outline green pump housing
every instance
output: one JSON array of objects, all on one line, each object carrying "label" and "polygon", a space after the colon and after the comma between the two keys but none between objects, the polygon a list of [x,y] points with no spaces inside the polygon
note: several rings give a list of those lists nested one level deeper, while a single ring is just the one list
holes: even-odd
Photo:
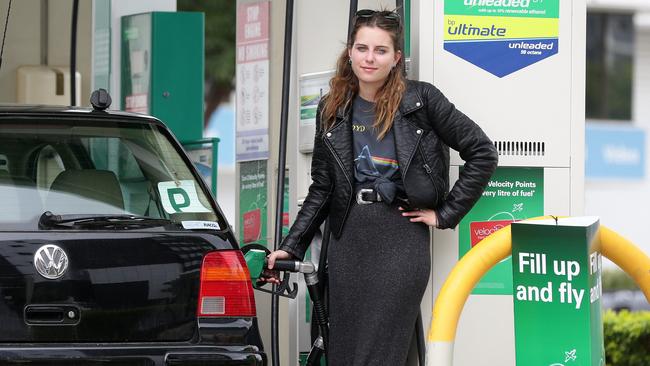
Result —
[{"label": "green pump housing", "polygon": [[204,14],[197,12],[151,12],[121,17],[121,106],[123,110],[153,115],[163,121],[181,142],[188,142],[203,138],[204,51]]}]

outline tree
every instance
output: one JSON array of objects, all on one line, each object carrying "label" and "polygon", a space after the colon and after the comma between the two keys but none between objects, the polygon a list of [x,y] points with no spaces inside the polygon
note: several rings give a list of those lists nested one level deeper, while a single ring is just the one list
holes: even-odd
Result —
[{"label": "tree", "polygon": [[205,16],[205,101],[204,124],[208,122],[210,116],[222,102],[226,101],[234,87],[235,69],[236,16],[236,0],[177,0],[177,11],[190,11],[203,12]]}]

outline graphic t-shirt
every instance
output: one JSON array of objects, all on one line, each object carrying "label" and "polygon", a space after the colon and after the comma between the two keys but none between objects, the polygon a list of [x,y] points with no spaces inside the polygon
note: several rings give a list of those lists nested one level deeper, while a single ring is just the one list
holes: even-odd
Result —
[{"label": "graphic t-shirt", "polygon": [[396,157],[394,132],[391,128],[382,140],[377,139],[378,131],[372,126],[375,120],[374,103],[365,100],[358,96],[353,100],[352,114],[353,149],[355,158],[355,179],[357,183],[372,186],[379,191],[383,198],[390,202],[401,185],[401,179],[398,162]]}]

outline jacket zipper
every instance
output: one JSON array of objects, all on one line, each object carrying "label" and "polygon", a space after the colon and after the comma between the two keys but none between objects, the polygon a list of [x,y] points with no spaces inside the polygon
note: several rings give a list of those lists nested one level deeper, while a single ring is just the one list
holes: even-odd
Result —
[{"label": "jacket zipper", "polygon": [[325,137],[323,137],[325,143],[337,162],[343,173],[347,181],[350,188],[351,193],[349,197],[347,206],[343,217],[343,221],[345,221],[351,206],[352,201],[352,197],[354,196],[353,188],[351,182],[351,181],[346,172],[342,162],[336,153],[331,145],[330,141]]},{"label": "jacket zipper", "polygon": [[409,158],[403,171],[402,172],[402,178],[405,190],[407,190],[406,185],[406,175],[411,162],[415,154],[419,149],[419,145],[422,134],[419,134],[415,144],[415,149],[413,153]]},{"label": "jacket zipper", "polygon": [[436,182],[433,176],[432,175],[432,170],[430,166],[429,166],[425,155],[420,145],[417,146],[419,152],[422,157],[424,164],[423,166],[432,183],[432,186],[435,194],[438,199],[440,198],[439,195],[438,189],[436,186]]},{"label": "jacket zipper", "polygon": [[[404,187],[404,191],[407,192],[409,191],[407,185],[406,174],[414,155],[415,155],[415,150],[414,152],[409,158],[403,171],[400,169],[402,173],[402,183]],[[422,136],[421,134],[420,134],[415,144],[416,146],[416,150],[419,145],[420,140]]]}]

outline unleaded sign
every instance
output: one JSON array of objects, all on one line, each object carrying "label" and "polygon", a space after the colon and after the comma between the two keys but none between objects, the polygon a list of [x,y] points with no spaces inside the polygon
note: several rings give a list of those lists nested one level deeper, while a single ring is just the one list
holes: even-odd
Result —
[{"label": "unleaded sign", "polygon": [[444,36],[444,49],[449,52],[499,77],[503,77],[558,53],[559,41],[559,0],[446,0],[445,5]]}]

